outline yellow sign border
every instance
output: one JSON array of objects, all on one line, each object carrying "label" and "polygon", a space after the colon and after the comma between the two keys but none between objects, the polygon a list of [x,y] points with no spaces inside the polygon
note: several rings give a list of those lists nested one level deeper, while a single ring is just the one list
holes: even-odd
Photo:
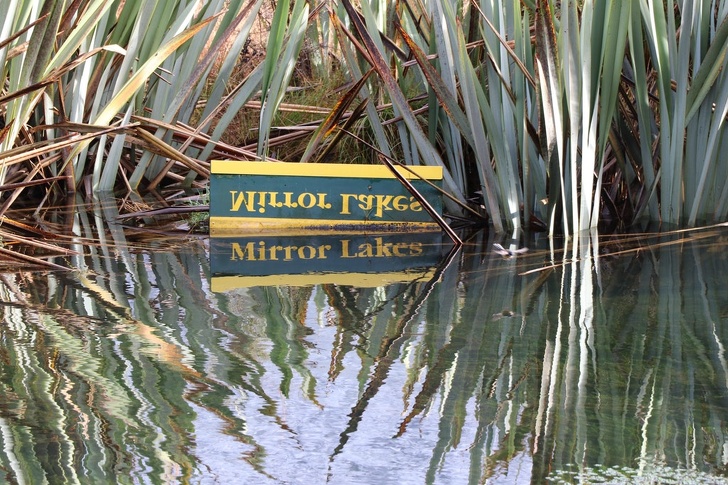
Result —
[{"label": "yellow sign border", "polygon": [[209,218],[210,234],[216,237],[223,236],[238,236],[248,234],[258,234],[273,233],[277,235],[288,235],[341,234],[360,234],[368,232],[432,232],[442,230],[436,222],[362,221],[358,220],[348,221],[344,220],[264,218],[232,217],[213,216]]},{"label": "yellow sign border", "polygon": [[[211,173],[222,175],[256,175],[289,176],[354,178],[371,178],[392,179],[396,178],[389,168],[383,165],[373,165],[330,163],[307,163],[213,160],[211,164]],[[408,179],[443,180],[443,167],[429,166],[408,166],[407,168],[395,167],[399,173]]]},{"label": "yellow sign border", "polygon": [[416,270],[387,273],[323,273],[301,274],[285,274],[258,276],[231,275],[227,276],[212,276],[210,290],[215,293],[225,292],[236,289],[263,286],[281,286],[304,287],[328,284],[373,288],[392,284],[409,282],[417,280],[428,280],[433,278],[435,274],[435,268],[424,269],[420,271]]}]

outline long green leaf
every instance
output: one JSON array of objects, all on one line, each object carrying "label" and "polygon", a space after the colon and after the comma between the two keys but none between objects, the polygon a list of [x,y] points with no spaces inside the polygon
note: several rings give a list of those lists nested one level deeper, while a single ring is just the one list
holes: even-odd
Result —
[{"label": "long green leaf", "polygon": [[423,51],[414,42],[404,29],[398,20],[394,23],[400,34],[407,45],[428,82],[432,88],[440,104],[465,139],[472,147],[476,144],[469,124],[465,115],[458,104],[456,99],[452,92],[448,89],[439,73],[432,65]]},{"label": "long green leaf", "polygon": [[687,100],[687,108],[686,123],[689,123],[697,111],[722,70],[728,49],[728,18],[725,18],[711,40],[711,44],[696,73],[693,78]]},{"label": "long green leaf", "polygon": [[[365,106],[368,121],[377,143],[377,149],[387,156],[392,155],[387,137],[372,94],[365,84],[359,93],[364,100],[369,100]],[[359,79],[364,77],[355,54],[349,42],[341,42],[341,48],[346,62],[349,67],[352,78]],[[334,29],[342,40],[347,39],[356,42],[353,34],[344,28],[338,16],[331,12],[331,20],[334,24]],[[363,47],[360,51],[366,51]]]},{"label": "long green leaf", "polygon": [[564,182],[565,178],[564,169],[563,137],[564,133],[563,118],[561,111],[562,100],[561,91],[561,82],[559,78],[558,53],[554,23],[548,0],[538,0],[537,4],[536,33],[536,62],[538,73],[540,101],[543,112],[542,125],[543,131],[542,138],[544,158],[550,167],[550,202],[551,224],[550,231],[553,235],[559,197],[564,217],[564,232],[568,234],[569,229],[565,206],[566,200]]},{"label": "long green leaf", "polygon": [[438,154],[433,150],[410,108],[405,97],[391,73],[385,61],[366,28],[359,18],[358,14],[349,0],[341,0],[367,50],[368,55],[376,71],[384,83],[393,102],[399,109],[404,122],[412,135],[422,158],[430,165],[443,167],[444,179],[447,188],[458,200],[465,201],[461,190],[454,181]]},{"label": "long green leaf", "polygon": [[284,42],[290,7],[290,0],[282,0],[277,2],[268,37],[266,52],[266,58],[264,62],[262,86],[262,93],[267,93],[274,74],[279,61]]},{"label": "long green leaf", "polygon": [[[166,57],[170,55],[178,48],[201,30],[208,24],[214,20],[213,16],[184,31],[173,38],[158,51],[145,63],[140,68],[127,82],[117,94],[108,102],[106,106],[98,115],[94,121],[95,125],[104,125],[109,124],[116,115],[121,111],[123,107],[136,93],[140,89],[145,85],[149,76],[156,70]],[[89,142],[85,142],[78,145],[67,158],[67,163],[81,151]]]},{"label": "long green leaf", "polygon": [[275,66],[269,66],[267,62],[264,68],[262,91],[263,101],[261,108],[258,143],[258,155],[265,159],[268,153],[269,135],[272,124],[273,118],[285,94],[288,83],[292,75],[304,37],[308,13],[308,3],[304,0],[296,0],[290,21],[288,32],[288,40],[285,46],[285,50],[279,56],[274,58]]}]

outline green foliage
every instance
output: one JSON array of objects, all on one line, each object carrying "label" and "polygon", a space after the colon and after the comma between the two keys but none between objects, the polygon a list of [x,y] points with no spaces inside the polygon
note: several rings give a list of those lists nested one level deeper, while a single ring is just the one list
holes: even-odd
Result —
[{"label": "green foliage", "polygon": [[[271,2],[260,0],[233,4],[216,0],[199,7],[193,1],[131,2],[17,0],[0,6],[0,79],[4,79],[0,108],[7,122],[0,144],[2,184],[20,183],[1,210],[5,210],[27,182],[64,175],[73,189],[87,179],[92,190],[107,190],[122,183],[130,190],[157,186],[162,182],[204,187],[211,157],[267,158],[318,160],[331,157],[332,148],[345,146],[351,130],[365,125],[377,151],[408,163],[444,166],[446,187],[455,202],[447,208],[455,216],[466,203],[487,214],[497,231],[517,231],[533,223],[568,234],[590,229],[606,219],[624,226],[643,220],[694,225],[728,218],[728,166],[719,155],[726,147],[728,20],[728,3],[589,0],[519,2],[515,0],[362,2]],[[292,90],[302,81],[300,69],[313,85],[330,86],[329,78],[347,80],[338,102],[323,102],[331,112],[313,121],[279,117],[282,105],[291,110]],[[268,18],[265,60],[239,80],[233,78],[239,54],[245,50],[255,19]],[[256,120],[257,142],[240,149],[220,142],[226,131],[245,110]]]},{"label": "green foliage", "polygon": [[[725,60],[725,6],[722,2],[687,4],[688,13],[659,2],[624,2],[605,0],[560,2],[556,7],[546,0],[538,0],[530,9],[519,2],[497,0],[467,5],[457,2],[402,2],[390,8],[380,24],[364,1],[360,12],[344,1],[352,28],[346,37],[360,39],[353,45],[358,58],[347,58],[348,65],[371,65],[382,83],[373,90],[387,93],[395,108],[404,160],[412,163],[443,164],[451,193],[461,201],[477,190],[496,229],[520,229],[524,223],[541,220],[553,232],[575,233],[597,226],[604,214],[625,226],[643,218],[670,224],[696,224],[726,217],[726,189],[711,182],[724,180],[726,168],[717,155],[724,134],[726,78],[720,66]],[[420,86],[421,94],[430,97],[425,126],[399,93],[404,86]],[[429,130],[425,139],[420,127]]]},{"label": "green foliage", "polygon": [[[26,183],[37,177],[61,174],[68,176],[68,188],[77,188],[88,174],[93,191],[111,190],[119,180],[126,180],[131,189],[137,189],[143,180],[151,181],[167,170],[170,153],[181,148],[194,156],[199,142],[192,137],[178,143],[178,127],[186,125],[201,103],[202,86],[215,63],[224,66],[217,72],[229,76],[231,60],[236,60],[263,1],[237,4],[229,10],[224,0],[208,1],[202,6],[192,1],[132,2],[85,1],[68,3],[35,0],[4,3],[0,10],[0,77],[4,82],[0,108],[7,125],[1,139],[2,183]],[[138,129],[142,123],[152,123],[152,131],[167,147],[142,142]],[[208,101],[216,103],[223,97],[217,83]],[[173,177],[178,181],[186,179],[189,186],[195,175],[189,171]],[[35,147],[44,148],[28,156],[16,155]],[[117,126],[114,131],[100,134],[98,127]],[[72,140],[72,149],[57,144],[63,140]],[[136,160],[139,147],[141,158],[123,168],[123,161]],[[81,136],[89,132],[98,132],[95,137]],[[91,143],[96,136],[101,141],[96,146]],[[33,170],[28,170],[21,164],[30,164]]]}]

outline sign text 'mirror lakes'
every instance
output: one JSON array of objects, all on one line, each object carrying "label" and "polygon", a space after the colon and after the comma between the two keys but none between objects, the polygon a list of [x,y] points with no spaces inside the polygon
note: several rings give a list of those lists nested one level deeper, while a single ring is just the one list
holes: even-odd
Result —
[{"label": "sign text 'mirror lakes'", "polygon": [[[268,209],[279,209],[284,207],[291,209],[311,209],[315,207],[319,209],[329,210],[335,207],[328,198],[329,194],[304,192],[297,194],[293,192],[259,191],[239,191],[231,190],[231,212],[239,212],[243,209],[249,213],[265,214]],[[337,208],[339,215],[350,215],[354,211],[360,211],[370,217],[382,218],[385,212],[404,212],[409,211],[422,212],[422,205],[412,196],[401,195],[341,193]]]},{"label": "sign text 'mirror lakes'", "polygon": [[360,243],[354,243],[348,239],[339,240],[340,247],[334,248],[332,244],[308,244],[294,245],[270,244],[265,241],[252,241],[242,244],[237,242],[232,244],[232,251],[231,260],[253,262],[309,260],[321,260],[326,259],[331,255],[342,259],[353,258],[390,258],[415,257],[423,254],[423,244],[419,242],[387,242],[381,237],[376,237],[371,241]]}]

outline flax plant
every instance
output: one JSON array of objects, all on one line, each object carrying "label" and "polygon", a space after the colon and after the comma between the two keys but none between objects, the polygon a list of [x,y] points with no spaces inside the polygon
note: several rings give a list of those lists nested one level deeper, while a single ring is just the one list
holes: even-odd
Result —
[{"label": "flax plant", "polygon": [[[223,0],[203,3],[183,0],[166,0],[162,2],[109,2],[96,0],[70,3],[46,1],[14,1],[0,5],[0,77],[4,82],[0,103],[0,110],[7,125],[0,139],[1,183],[30,184],[33,179],[61,175],[67,176],[69,189],[74,190],[88,177],[90,188],[98,192],[110,190],[122,179],[130,189],[140,188],[143,181],[152,181],[172,168],[170,160],[187,168],[171,176],[179,183],[205,182],[208,174],[198,162],[199,131],[184,129],[197,113],[199,103],[220,104],[235,60],[243,47],[262,4],[262,0],[229,4]],[[215,66],[220,66],[208,98],[203,98],[207,78]],[[110,125],[116,128],[108,132],[99,129]],[[133,164],[123,167],[122,160],[131,160]]]},{"label": "flax plant", "polygon": [[[575,233],[596,227],[604,214],[626,225],[644,218],[665,223],[695,223],[726,217],[727,191],[711,181],[722,180],[726,169],[717,154],[722,146],[728,92],[723,68],[726,49],[725,7],[722,2],[631,3],[611,0],[518,2],[493,0],[480,2],[402,2],[377,6],[378,18],[369,2],[360,2],[360,9],[345,1],[346,16],[336,10],[347,36],[338,36],[343,48],[350,42],[359,57],[345,59],[358,67],[350,72],[353,80],[361,79],[361,64],[372,66],[395,109],[402,158],[407,162],[444,165],[448,189],[462,202],[475,192],[481,194],[483,207],[497,230],[520,229],[525,222],[541,221],[554,232]],[[425,117],[407,100],[400,99],[405,87],[421,92],[429,100]],[[696,163],[683,163],[689,155]]]},{"label": "flax plant", "polygon": [[[372,142],[372,163],[382,156],[405,163],[443,166],[448,211],[453,217],[471,216],[473,208],[497,230],[518,233],[525,227],[545,227],[552,233],[574,234],[597,226],[605,218],[625,226],[640,221],[693,225],[728,218],[728,167],[719,154],[726,148],[725,123],[728,107],[726,2],[582,0],[376,1],[283,1],[274,5],[263,0],[241,2],[176,0],[148,3],[90,0],[75,2],[16,0],[0,5],[0,77],[3,81],[0,108],[7,125],[0,136],[0,184],[14,187],[0,210],[4,212],[29,184],[64,181],[71,191],[84,185],[96,193],[121,186],[131,191],[174,184],[203,187],[207,182],[210,158],[275,158],[291,161],[319,161],[333,156],[352,131]],[[329,114],[308,124],[278,127],[280,107],[311,113],[322,108],[286,104],[288,93],[336,68],[349,84]],[[239,55],[248,41],[254,20],[266,10],[270,15],[265,60],[234,85],[230,80]],[[238,148],[220,141],[241,111],[257,119],[257,143]],[[309,74],[297,73],[305,61]]]},{"label": "flax plant", "polygon": [[[663,221],[675,224],[687,222],[691,226],[699,222],[722,220],[728,215],[726,200],[728,193],[720,178],[726,175],[725,158],[719,155],[724,143],[725,122],[728,111],[728,79],[725,74],[726,52],[728,48],[728,5],[724,2],[684,2],[676,8],[662,9],[662,2],[641,1],[639,5],[646,46],[652,59],[659,98],[659,109],[654,112],[640,112],[641,124],[646,126],[658,124],[660,171],[660,216]],[[635,65],[635,86],[645,85],[650,81],[641,66]],[[637,101],[643,105],[650,103],[645,98],[649,93],[637,90]],[[633,20],[633,29],[638,29]]]}]

